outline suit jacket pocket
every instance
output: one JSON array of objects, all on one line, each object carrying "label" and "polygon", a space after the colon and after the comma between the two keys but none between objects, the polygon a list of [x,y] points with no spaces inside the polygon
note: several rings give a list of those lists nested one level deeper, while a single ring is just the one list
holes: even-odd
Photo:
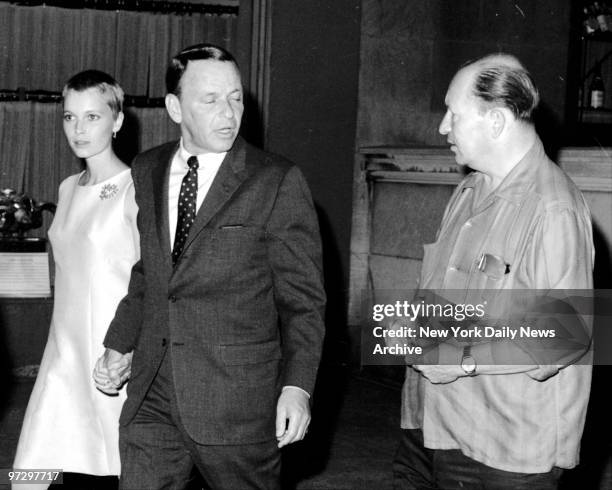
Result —
[{"label": "suit jacket pocket", "polygon": [[233,387],[242,392],[247,385],[251,389],[258,387],[265,390],[277,390],[281,366],[281,350],[277,341],[258,344],[228,345],[221,346],[221,360],[224,365],[223,370],[232,382]]},{"label": "suit jacket pocket", "polygon": [[274,436],[274,429],[276,409],[276,404],[280,391],[281,355],[279,343],[275,340],[261,343],[233,345],[221,345],[221,358],[224,374],[221,379],[227,379],[216,400],[222,400],[220,405],[223,409],[222,416],[224,423],[230,430],[239,427],[242,432],[254,432],[258,440],[271,440]]},{"label": "suit jacket pocket", "polygon": [[264,342],[266,343],[231,345],[221,345],[221,358],[224,364],[229,366],[236,365],[254,364],[267,362],[269,361],[278,360],[282,357],[279,343],[276,341]]},{"label": "suit jacket pocket", "polygon": [[262,227],[242,226],[234,226],[230,227],[223,227],[206,231],[200,244],[201,246],[206,248],[209,254],[222,258],[226,258],[247,252],[260,244],[263,244],[265,239],[265,231]]}]

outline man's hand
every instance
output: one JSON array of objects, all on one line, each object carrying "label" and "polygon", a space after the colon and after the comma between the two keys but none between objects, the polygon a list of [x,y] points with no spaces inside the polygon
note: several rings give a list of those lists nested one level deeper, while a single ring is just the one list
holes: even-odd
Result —
[{"label": "man's hand", "polygon": [[309,401],[308,395],[302,390],[296,387],[285,387],[282,392],[278,400],[277,406],[276,427],[276,435],[279,448],[292,443],[303,439],[307,431],[311,419]]},{"label": "man's hand", "polygon": [[422,364],[413,365],[413,368],[417,370],[431,382],[435,384],[441,384],[453,382],[460,377],[466,376],[466,373],[460,365],[462,352],[462,348],[454,344],[446,343],[440,343],[437,348],[433,349],[422,356]]},{"label": "man's hand", "polygon": [[127,380],[131,373],[131,368],[132,352],[122,354],[112,349],[107,348],[103,356],[99,357],[93,372],[93,378],[98,389],[106,394],[113,395],[117,394],[119,389]]},{"label": "man's hand", "polygon": [[528,376],[537,381],[544,381],[557,373],[564,366],[556,365],[542,365],[532,370],[525,372]]},{"label": "man's hand", "polygon": [[465,372],[459,365],[412,365],[417,370],[431,382],[435,384],[441,384],[453,382],[460,377],[467,376]]}]

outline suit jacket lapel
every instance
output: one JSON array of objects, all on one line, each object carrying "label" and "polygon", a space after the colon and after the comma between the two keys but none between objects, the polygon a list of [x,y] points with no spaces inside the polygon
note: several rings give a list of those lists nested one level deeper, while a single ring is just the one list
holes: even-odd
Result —
[{"label": "suit jacket lapel", "polygon": [[195,238],[217,213],[247,177],[247,172],[245,168],[245,163],[246,147],[243,141],[239,138],[224,159],[214,180],[197,214],[185,244],[185,250]]},{"label": "suit jacket lapel", "polygon": [[158,236],[163,255],[168,259],[168,263],[171,268],[170,234],[169,229],[168,196],[169,174],[172,159],[179,147],[178,143],[172,145],[168,145],[160,155],[159,159],[152,171],[152,188]]}]

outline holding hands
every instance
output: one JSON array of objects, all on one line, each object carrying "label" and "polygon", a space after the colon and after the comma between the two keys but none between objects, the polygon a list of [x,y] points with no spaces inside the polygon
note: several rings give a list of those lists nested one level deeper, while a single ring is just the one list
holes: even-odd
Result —
[{"label": "holding hands", "polygon": [[132,351],[122,355],[120,352],[107,348],[103,356],[98,359],[93,372],[93,377],[96,387],[101,391],[109,395],[116,395],[121,387],[130,377],[131,371]]}]

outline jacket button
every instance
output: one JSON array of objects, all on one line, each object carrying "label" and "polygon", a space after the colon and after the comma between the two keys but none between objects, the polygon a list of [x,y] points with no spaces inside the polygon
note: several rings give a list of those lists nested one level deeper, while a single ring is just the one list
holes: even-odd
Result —
[{"label": "jacket button", "polygon": [[168,299],[173,303],[177,301],[177,300],[176,296],[172,295],[170,295]]},{"label": "jacket button", "polygon": [[166,346],[167,344],[167,339],[165,338],[163,338],[161,342],[162,347],[163,346]]}]

